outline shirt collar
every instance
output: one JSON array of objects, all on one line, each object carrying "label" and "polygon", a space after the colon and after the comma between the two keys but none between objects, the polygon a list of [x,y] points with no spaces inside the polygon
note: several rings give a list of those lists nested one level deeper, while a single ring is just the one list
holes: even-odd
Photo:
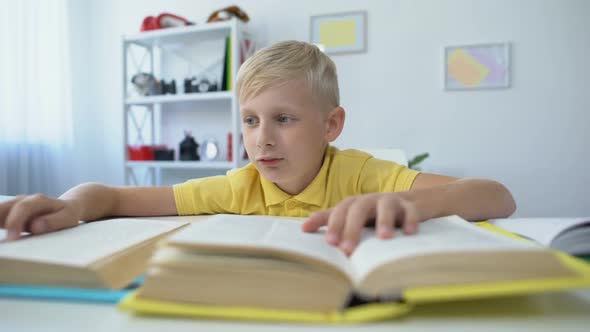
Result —
[{"label": "shirt collar", "polygon": [[273,205],[279,204],[292,197],[292,196],[286,193],[273,183],[264,178],[262,175],[259,175],[264,195],[265,203],[266,207]]},{"label": "shirt collar", "polygon": [[329,166],[336,148],[329,146],[327,147],[323,162],[319,172],[311,183],[300,193],[294,196],[284,192],[277,186],[274,183],[267,180],[260,174],[260,179],[264,193],[265,203],[266,207],[281,203],[288,199],[293,198],[304,203],[317,206],[321,206],[325,199]]}]

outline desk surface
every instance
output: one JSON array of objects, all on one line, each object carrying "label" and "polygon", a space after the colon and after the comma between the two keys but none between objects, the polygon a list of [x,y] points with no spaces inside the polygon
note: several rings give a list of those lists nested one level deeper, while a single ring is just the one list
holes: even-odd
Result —
[{"label": "desk surface", "polygon": [[[577,291],[512,298],[507,298],[423,305],[415,308],[409,315],[396,319],[362,326],[363,331],[474,331],[556,331],[588,331],[590,327],[590,290]],[[140,331],[144,332],[157,331],[173,332],[178,331],[273,331],[299,330],[304,331],[323,331],[331,329],[358,331],[359,326],[334,326],[202,320],[148,317],[139,317],[121,311],[110,305],[0,299],[0,331],[130,331]]]},{"label": "desk surface", "polygon": [[[363,331],[454,331],[500,331],[507,330],[530,331],[590,331],[590,290],[575,291],[520,297],[468,301],[422,305],[417,307],[408,315],[388,321],[363,325]],[[144,332],[157,331],[175,332],[203,330],[210,331],[283,331],[290,330],[313,331],[325,331],[330,329],[345,330],[359,330],[358,325],[344,326],[306,325],[271,323],[202,320],[149,317],[142,317],[119,311],[114,305],[26,300],[0,298],[0,331],[114,331],[140,331]],[[7,198],[0,196],[0,201]]]}]

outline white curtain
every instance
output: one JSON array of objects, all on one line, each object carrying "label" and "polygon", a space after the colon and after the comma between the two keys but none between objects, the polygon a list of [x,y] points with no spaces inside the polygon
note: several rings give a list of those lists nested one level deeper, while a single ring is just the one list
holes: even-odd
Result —
[{"label": "white curtain", "polygon": [[14,195],[40,192],[51,195],[58,195],[72,185],[74,178],[73,141],[68,30],[67,0],[20,0],[16,1],[0,0],[0,194]]}]

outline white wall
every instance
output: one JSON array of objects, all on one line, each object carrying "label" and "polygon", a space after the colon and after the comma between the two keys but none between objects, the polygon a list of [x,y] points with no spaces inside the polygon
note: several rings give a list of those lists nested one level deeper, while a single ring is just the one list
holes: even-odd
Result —
[{"label": "white wall", "polygon": [[[490,0],[486,1],[460,0],[437,1],[433,0],[367,1],[342,0],[254,1],[136,1],[96,0],[72,6],[75,14],[87,14],[88,19],[72,19],[76,30],[86,34],[88,39],[75,38],[78,54],[87,56],[85,60],[75,59],[78,123],[83,132],[80,136],[93,149],[92,156],[88,157],[86,179],[116,184],[123,184],[123,172],[120,35],[138,32],[142,17],[166,11],[179,14],[202,24],[214,9],[237,3],[251,16],[250,28],[261,44],[267,45],[285,39],[309,40],[309,15],[365,9],[368,13],[368,49],[367,53],[333,56],[339,70],[342,104],[347,111],[347,123],[339,145],[388,146],[404,148],[411,155],[427,151],[432,155],[423,166],[426,171],[458,176],[494,178],[508,185],[517,200],[519,216],[549,216],[590,215],[590,173],[586,170],[590,164],[590,102],[588,90],[590,41],[590,0]],[[443,46],[503,41],[513,42],[513,83],[511,89],[470,92],[446,92],[442,90]]]}]

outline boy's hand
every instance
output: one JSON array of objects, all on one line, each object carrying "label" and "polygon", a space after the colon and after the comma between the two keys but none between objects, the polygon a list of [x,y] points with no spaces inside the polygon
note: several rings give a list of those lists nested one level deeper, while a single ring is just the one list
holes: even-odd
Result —
[{"label": "boy's hand", "polygon": [[393,238],[395,226],[400,226],[407,235],[417,233],[418,223],[423,221],[415,204],[396,193],[376,193],[348,197],[333,208],[314,213],[310,217],[302,226],[302,230],[306,232],[314,232],[322,226],[327,225],[326,239],[331,244],[337,246],[348,255],[352,253],[358,244],[363,227],[370,221],[375,221],[376,233],[382,239]]},{"label": "boy's hand", "polygon": [[29,196],[18,196],[11,200],[0,203],[0,228],[5,228],[7,232],[6,239],[10,241],[19,239],[22,231],[26,231],[36,235],[51,232],[78,225],[80,213],[76,205],[73,201],[63,200],[38,194]]}]

